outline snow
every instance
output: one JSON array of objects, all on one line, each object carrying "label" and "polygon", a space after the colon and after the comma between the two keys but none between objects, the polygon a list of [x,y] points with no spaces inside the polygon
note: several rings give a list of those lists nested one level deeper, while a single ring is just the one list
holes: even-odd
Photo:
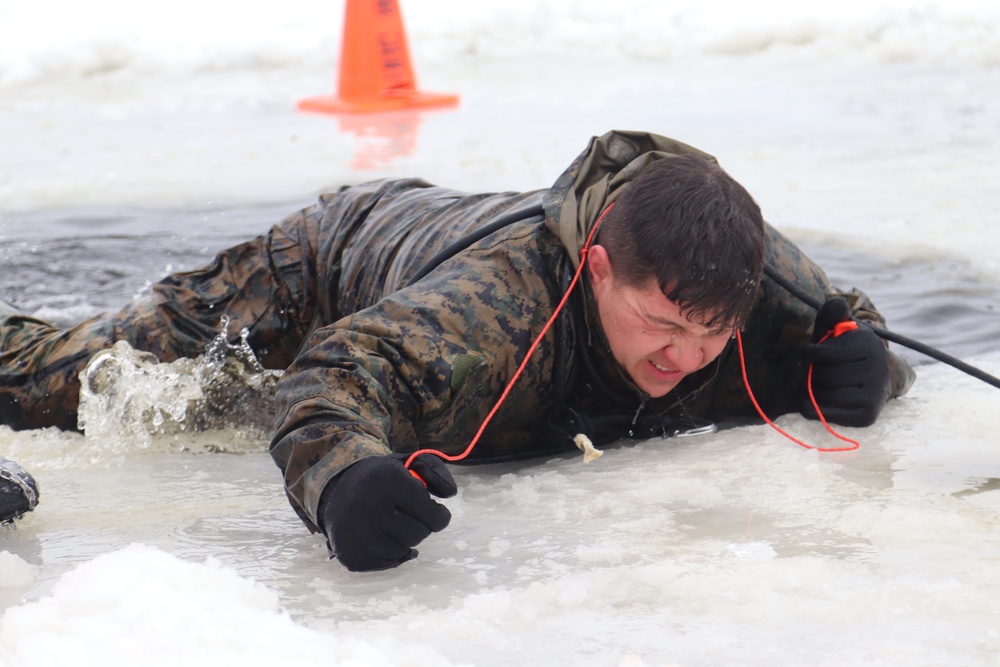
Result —
[{"label": "snow", "polygon": [[[420,89],[461,94],[457,110],[345,118],[299,113],[297,99],[334,92],[343,3],[297,0],[259,8],[222,0],[144,6],[112,0],[52,2],[0,3],[0,250],[9,276],[0,296],[66,322],[114,305],[165,273],[202,260],[223,243],[251,236],[330,187],[385,176],[414,176],[472,191],[547,187],[592,136],[613,128],[658,131],[713,153],[757,197],[768,219],[817,254],[832,275],[871,293],[895,329],[958,354],[998,375],[995,203],[1000,172],[998,8],[988,2],[697,2],[404,2],[403,10]],[[610,448],[586,465],[581,456],[455,470],[460,495],[447,501],[453,524],[421,545],[419,559],[387,572],[354,574],[327,560],[325,545],[294,517],[261,433],[223,429],[193,437],[181,432],[0,430],[0,453],[25,465],[39,480],[42,504],[13,530],[0,531],[0,666],[123,664],[571,665],[991,665],[1000,653],[999,464],[995,440],[997,391],[941,364],[924,364],[911,394],[890,404],[874,428],[843,430],[863,445],[857,453],[830,455],[802,449],[764,426],[739,427],[707,436]],[[787,415],[778,425],[812,444],[830,442],[820,425]],[[167,382],[138,390],[162,404]]]}]

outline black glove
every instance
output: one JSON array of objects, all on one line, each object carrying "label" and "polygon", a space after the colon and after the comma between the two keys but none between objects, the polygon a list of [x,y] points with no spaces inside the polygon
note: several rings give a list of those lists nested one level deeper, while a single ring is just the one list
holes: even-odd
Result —
[{"label": "black glove", "polygon": [[[847,426],[868,426],[874,423],[889,396],[889,377],[888,352],[883,342],[871,329],[863,324],[820,342],[839,323],[852,321],[850,308],[844,297],[836,297],[825,302],[818,312],[810,344],[803,346],[800,356],[804,362],[813,364],[812,386],[813,392],[820,409],[827,421]],[[806,391],[800,412],[808,418],[819,419]]]},{"label": "black glove", "polygon": [[318,516],[332,552],[345,567],[352,571],[381,570],[391,568],[416,557],[418,552],[413,548],[432,533],[442,530],[450,523],[451,513],[446,507],[431,499],[430,494],[444,498],[454,496],[457,492],[455,481],[441,458],[432,454],[418,455],[411,467],[424,481],[417,480],[403,465],[409,455],[395,454],[362,459],[350,466],[329,482],[323,492],[318,510]]}]

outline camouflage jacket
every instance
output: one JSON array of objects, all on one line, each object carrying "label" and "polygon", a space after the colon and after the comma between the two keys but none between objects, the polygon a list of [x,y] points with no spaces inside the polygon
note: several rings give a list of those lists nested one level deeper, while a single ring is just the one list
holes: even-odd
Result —
[{"label": "camouflage jacket", "polygon": [[[329,480],[360,458],[431,448],[455,455],[466,449],[559,303],[580,260],[579,251],[593,222],[620,190],[648,161],[697,149],[648,133],[612,132],[593,140],[550,189],[524,193],[465,194],[416,180],[381,181],[342,189],[299,215],[315,232],[317,307],[314,330],[279,384],[279,425],[271,446],[272,455],[283,472],[290,502],[313,530],[321,492]],[[547,454],[573,447],[572,435],[583,431],[596,442],[672,434],[673,418],[688,415],[713,421],[756,415],[744,389],[738,359],[728,348],[715,363],[691,376],[666,397],[652,400],[635,387],[611,356],[585,279],[547,334],[466,461],[473,462]],[[771,416],[798,409],[804,379],[797,351],[811,333],[814,311],[766,279],[757,306],[743,334],[749,378],[759,402]],[[824,273],[779,232],[767,226],[767,261],[820,301],[835,293]],[[863,293],[848,293],[858,318],[882,321]],[[491,225],[500,228],[457,250],[449,245]],[[417,281],[412,280],[429,262],[432,269]]]}]

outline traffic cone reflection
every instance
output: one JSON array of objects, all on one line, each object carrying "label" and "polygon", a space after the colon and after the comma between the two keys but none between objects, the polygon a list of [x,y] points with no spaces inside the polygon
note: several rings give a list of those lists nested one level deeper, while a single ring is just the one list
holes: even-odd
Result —
[{"label": "traffic cone reflection", "polygon": [[418,131],[421,121],[421,115],[417,110],[409,109],[400,111],[364,114],[338,114],[337,123],[340,130],[355,137],[356,141],[356,149],[350,166],[355,169],[366,170],[375,170],[383,168],[397,158],[410,156],[416,148]]}]

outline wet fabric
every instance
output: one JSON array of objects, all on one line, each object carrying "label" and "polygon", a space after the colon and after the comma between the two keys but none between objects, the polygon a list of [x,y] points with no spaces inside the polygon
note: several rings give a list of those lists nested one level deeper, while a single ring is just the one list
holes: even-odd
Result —
[{"label": "wet fabric", "polygon": [[232,342],[238,341],[241,328],[249,328],[249,343],[267,368],[283,368],[290,363],[304,338],[315,309],[315,285],[307,226],[296,224],[274,226],[267,234],[219,253],[211,264],[197,270],[169,276],[153,286],[152,296],[131,301],[115,314],[95,317],[65,331],[38,319],[13,312],[0,320],[0,423],[16,429],[51,427],[76,430],[80,387],[79,374],[95,354],[121,339],[165,362],[200,355],[219,333],[223,316],[229,317]]},{"label": "wet fabric", "polygon": [[[249,343],[267,368],[287,368],[278,388],[279,418],[270,452],[284,475],[289,501],[310,528],[316,529],[318,500],[326,484],[342,470],[365,457],[432,448],[455,454],[465,449],[562,297],[576,266],[582,239],[599,212],[646,163],[697,150],[654,134],[613,132],[595,139],[550,189],[521,193],[470,194],[439,187],[418,179],[381,180],[323,195],[316,205],[292,214],[266,234],[222,252],[204,268],[171,276],[154,286],[152,296],[129,303],[118,312],[62,331],[36,319],[13,313],[0,322],[0,420],[15,428],[76,427],[80,372],[93,354],[120,339],[165,361],[201,354],[228,316],[234,341],[245,326]],[[673,393],[656,400],[643,395],[615,362],[597,320],[592,296],[585,281],[539,346],[518,383],[486,431],[470,462],[534,456],[572,449],[576,432],[597,429],[595,442],[669,434],[670,418],[719,421],[754,416],[731,345],[715,363],[685,379]],[[766,279],[743,335],[751,386],[770,417],[798,409],[805,371],[797,352],[809,340],[815,312]],[[784,236],[768,225],[766,260],[819,301],[843,293],[857,318],[885,324],[864,293],[833,288],[824,273]],[[517,220],[454,254],[413,285],[407,284],[428,261],[456,241],[504,216]],[[904,392],[913,378],[908,366],[891,355],[894,396]]]}]

